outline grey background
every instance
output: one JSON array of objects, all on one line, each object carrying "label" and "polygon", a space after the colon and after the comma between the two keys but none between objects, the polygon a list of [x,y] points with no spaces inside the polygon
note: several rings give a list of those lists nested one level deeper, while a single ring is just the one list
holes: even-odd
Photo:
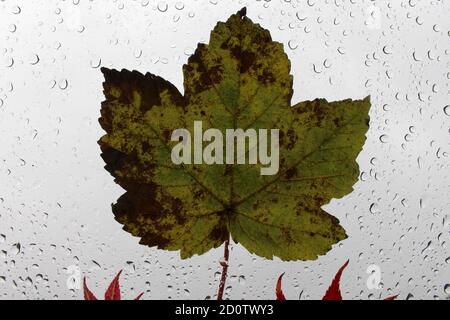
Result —
[{"label": "grey background", "polygon": [[[96,141],[103,133],[97,122],[102,95],[100,66],[148,71],[162,76],[182,89],[181,68],[198,43],[208,41],[210,31],[219,20],[223,21],[246,5],[249,17],[271,31],[274,40],[282,42],[292,62],[295,94],[293,102],[321,97],[334,100],[372,95],[371,124],[366,145],[358,158],[362,173],[353,193],[342,199],[333,201],[324,208],[340,219],[350,237],[336,246],[329,254],[311,262],[268,261],[252,255],[238,245],[232,245],[230,273],[226,297],[234,299],[274,299],[274,287],[278,275],[285,271],[284,290],[288,299],[311,299],[322,298],[336,271],[348,259],[352,260],[342,279],[343,299],[377,299],[399,293],[401,299],[447,299],[450,294],[449,242],[450,128],[449,86],[450,72],[450,3],[446,0],[373,1],[345,0],[277,0],[253,1],[197,0],[172,1],[64,0],[0,0],[0,295],[4,298],[29,299],[81,299],[83,291],[67,288],[68,268],[76,265],[87,278],[91,289],[100,297],[117,271],[123,268],[122,287],[124,298],[130,298],[145,290],[144,299],[212,298],[217,290],[222,249],[214,250],[203,256],[181,261],[178,254],[143,247],[114,220],[110,206],[123,192],[104,169]],[[368,265],[378,265],[382,271],[381,289],[371,291],[366,285]]]}]

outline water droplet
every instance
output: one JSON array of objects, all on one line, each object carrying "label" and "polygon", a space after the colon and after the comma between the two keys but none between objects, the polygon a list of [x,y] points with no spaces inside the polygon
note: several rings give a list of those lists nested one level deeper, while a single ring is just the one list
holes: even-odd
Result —
[{"label": "water droplet", "polygon": [[8,31],[12,33],[16,32],[17,28],[18,27],[14,24],[10,24],[8,30],[10,30]]},{"label": "water droplet", "polygon": [[136,59],[137,59],[141,58],[142,54],[143,53],[141,49],[137,49],[136,51],[135,49],[134,55]]},{"label": "water droplet", "polygon": [[13,66],[15,62],[13,58],[11,57],[4,57],[3,60],[3,64],[4,66],[9,68]]},{"label": "water droplet", "polygon": [[68,85],[68,80],[66,79],[61,79],[58,83],[58,87],[62,90],[63,90],[67,89]]},{"label": "water droplet", "polygon": [[361,172],[360,176],[360,180],[362,181],[366,181],[367,179],[367,173],[365,172]]},{"label": "water droplet", "polygon": [[168,4],[164,1],[160,1],[157,5],[157,9],[161,12],[166,12],[168,9]]},{"label": "water droplet", "polygon": [[450,105],[446,105],[448,106],[445,106],[443,110],[444,110],[445,115],[450,116]]},{"label": "water droplet", "polygon": [[182,2],[178,2],[175,4],[175,8],[178,10],[183,10],[184,8],[184,3]]},{"label": "water droplet", "polygon": [[30,58],[29,62],[31,65],[35,65],[39,63],[40,59],[40,58],[37,54],[33,54]]},{"label": "water droplet", "polygon": [[392,53],[392,52],[389,46],[384,46],[383,49],[383,53],[387,55],[393,54]]},{"label": "water droplet", "polygon": [[297,49],[299,45],[297,41],[298,40],[289,40],[288,43],[288,45],[291,50],[295,50]]},{"label": "water droplet", "polygon": [[296,15],[297,19],[303,22],[304,21],[307,19],[307,16],[303,15],[301,12],[297,12]]},{"label": "water droplet", "polygon": [[450,284],[445,284],[444,288],[444,292],[447,294],[450,294]]},{"label": "water droplet", "polygon": [[89,271],[93,272],[94,271],[100,270],[101,269],[101,265],[97,262],[94,260],[91,261],[91,267],[90,265]]},{"label": "water droplet", "polygon": [[313,64],[313,69],[314,73],[318,74],[322,73],[322,71],[320,67],[315,64]]},{"label": "water droplet", "polygon": [[12,9],[12,13],[18,15],[16,14],[20,14],[22,10],[21,7],[20,7],[16,5],[16,7],[15,5]]},{"label": "water droplet", "polygon": [[20,253],[21,251],[21,247],[20,243],[15,243],[17,244],[13,244],[10,249],[8,253],[11,255],[16,255]]},{"label": "water droplet", "polygon": [[96,69],[99,68],[101,66],[102,60],[99,58],[95,58],[97,59],[92,59],[90,62],[91,69],[92,68]]},{"label": "water droplet", "polygon": [[378,204],[374,203],[372,203],[369,208],[369,211],[373,214],[378,214],[380,213],[379,209]]},{"label": "water droplet", "polygon": [[388,135],[384,134],[379,137],[380,142],[385,143],[389,142],[388,141]]}]

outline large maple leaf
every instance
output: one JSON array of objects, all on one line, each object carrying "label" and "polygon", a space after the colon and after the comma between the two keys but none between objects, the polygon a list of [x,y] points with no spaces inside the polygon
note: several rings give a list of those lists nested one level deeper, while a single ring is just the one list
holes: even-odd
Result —
[{"label": "large maple leaf", "polygon": [[[290,62],[281,44],[272,40],[270,32],[249,20],[244,9],[229,18],[227,22],[219,22],[212,32],[209,44],[200,44],[184,66],[184,95],[171,83],[150,73],[144,75],[136,71],[101,69],[105,76],[104,91],[106,98],[102,105],[100,123],[107,133],[99,141],[107,169],[126,192],[113,207],[113,212],[126,231],[141,238],[141,244],[169,250],[180,250],[182,259],[204,253],[223,244],[231,237],[251,252],[270,259],[276,256],[284,260],[313,260],[329,251],[334,244],[347,237],[337,218],[320,209],[333,198],[340,198],[351,192],[359,174],[356,158],[363,146],[368,126],[369,97],[363,100],[331,102],[321,99],[291,105],[293,90],[293,78],[290,74]],[[174,165],[171,160],[171,150],[175,143],[171,141],[171,133],[177,128],[185,128],[193,133],[194,121],[203,121],[204,130],[214,127],[224,133],[226,129],[279,129],[279,170],[276,175],[264,176],[260,175],[261,164],[219,165],[195,164]]]}]

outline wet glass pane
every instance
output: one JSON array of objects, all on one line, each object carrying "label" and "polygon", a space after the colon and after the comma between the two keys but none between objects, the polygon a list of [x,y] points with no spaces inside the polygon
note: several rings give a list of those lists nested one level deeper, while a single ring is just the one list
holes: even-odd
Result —
[{"label": "wet glass pane", "polygon": [[140,239],[123,230],[115,219],[110,206],[125,192],[105,169],[97,142],[105,133],[98,123],[103,95],[101,68],[137,70],[142,73],[151,72],[171,82],[183,93],[183,67],[200,42],[207,43],[214,26],[247,5],[247,17],[270,31],[273,40],[282,43],[291,63],[293,79],[293,103],[321,98],[333,101],[371,97],[370,126],[365,144],[357,158],[361,174],[351,193],[324,206],[326,212],[338,218],[348,237],[316,260],[283,262],[280,258],[269,260],[252,254],[241,245],[231,241],[228,275],[224,299],[275,299],[275,285],[280,274],[284,273],[283,290],[287,299],[321,299],[337,271],[349,258],[350,262],[342,276],[341,288],[343,299],[382,299],[396,294],[399,299],[448,299],[450,294],[449,242],[450,140],[450,62],[449,21],[450,4],[446,1],[261,0],[257,1],[200,0],[167,1],[7,0],[0,2],[0,293],[3,299],[83,299],[82,280],[86,276],[91,291],[100,298],[118,271],[124,269],[121,276],[122,298],[131,299],[144,291],[143,299],[215,299],[222,271],[223,247],[183,260],[178,251],[167,251],[140,245]]}]

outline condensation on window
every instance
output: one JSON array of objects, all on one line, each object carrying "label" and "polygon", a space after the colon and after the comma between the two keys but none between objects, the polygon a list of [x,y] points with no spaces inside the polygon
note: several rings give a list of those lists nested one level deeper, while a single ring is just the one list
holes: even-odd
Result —
[{"label": "condensation on window", "polygon": [[294,262],[270,261],[253,255],[238,244],[232,243],[225,299],[275,299],[275,286],[278,276],[285,272],[283,287],[287,299],[321,299],[339,266],[349,259],[350,263],[341,280],[343,299],[378,299],[397,294],[399,299],[450,299],[449,241],[450,167],[450,85],[450,4],[446,1],[271,0],[248,1],[210,0],[193,1],[107,0],[24,1],[2,0],[0,6],[0,297],[14,299],[83,299],[82,280],[85,276],[91,290],[100,296],[118,271],[124,269],[121,278],[122,296],[129,300],[144,291],[143,299],[215,299],[221,271],[222,248],[182,261],[177,252],[168,252],[139,245],[139,239],[123,231],[111,212],[111,206],[123,192],[104,168],[97,141],[103,133],[97,121],[103,96],[101,67],[151,72],[165,78],[182,90],[182,67],[200,42],[208,42],[210,29],[246,5],[249,18],[271,31],[273,39],[282,43],[291,61],[294,80],[294,102],[326,97],[330,101],[371,96],[370,127],[365,145],[357,160],[362,173],[352,193],[325,206],[326,211],[338,218],[350,237],[316,261]]}]

